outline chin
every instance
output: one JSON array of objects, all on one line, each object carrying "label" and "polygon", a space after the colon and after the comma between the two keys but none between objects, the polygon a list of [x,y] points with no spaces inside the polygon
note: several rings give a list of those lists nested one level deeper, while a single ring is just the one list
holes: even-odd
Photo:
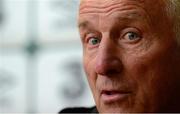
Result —
[{"label": "chin", "polygon": [[118,104],[102,104],[102,105],[98,107],[99,106],[97,106],[99,113],[128,113],[133,112],[132,109],[126,106],[122,106],[121,104],[121,106]]},{"label": "chin", "polygon": [[112,107],[104,109],[101,110],[100,108],[99,112],[102,113],[128,113],[132,112],[132,111],[128,109],[124,109],[119,107],[114,108]]},{"label": "chin", "polygon": [[100,112],[98,113],[141,113],[145,112],[144,109],[134,109],[128,108],[114,107],[116,108],[111,107],[110,108],[106,108],[105,110],[105,108],[97,110]]},{"label": "chin", "polygon": [[149,110],[150,106],[147,110],[146,107],[143,106],[139,104],[140,105],[136,105],[130,104],[126,102],[127,103],[122,104],[124,103],[119,103],[105,104],[102,103],[101,105],[97,106],[97,108],[100,114],[101,113],[137,113],[150,112],[154,112]]}]

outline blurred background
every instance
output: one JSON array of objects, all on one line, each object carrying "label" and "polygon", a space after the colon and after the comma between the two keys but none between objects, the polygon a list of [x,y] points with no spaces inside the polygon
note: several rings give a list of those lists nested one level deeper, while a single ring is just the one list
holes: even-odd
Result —
[{"label": "blurred background", "polygon": [[87,82],[82,66],[82,51],[76,21],[77,19],[79,0],[0,0],[0,113],[40,113],[56,113],[65,107],[84,106],[93,106],[94,102],[90,91]]}]

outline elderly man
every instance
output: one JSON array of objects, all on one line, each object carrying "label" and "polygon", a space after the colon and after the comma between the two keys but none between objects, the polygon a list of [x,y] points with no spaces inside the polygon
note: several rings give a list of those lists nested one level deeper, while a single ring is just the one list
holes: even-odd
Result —
[{"label": "elderly man", "polygon": [[[83,59],[85,71],[95,100],[97,111],[100,113],[145,112],[180,112],[180,0],[82,0],[80,5],[79,18],[79,28],[83,49]],[[74,109],[67,109],[63,112],[92,112],[96,110],[95,108],[88,109],[76,108]]]}]

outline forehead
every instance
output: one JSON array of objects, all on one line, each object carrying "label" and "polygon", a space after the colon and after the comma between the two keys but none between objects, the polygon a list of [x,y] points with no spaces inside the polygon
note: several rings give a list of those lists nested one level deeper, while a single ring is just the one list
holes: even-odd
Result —
[{"label": "forehead", "polygon": [[168,19],[165,16],[165,4],[164,0],[81,0],[79,11],[79,23],[86,20],[91,20],[91,22],[95,22],[100,21],[100,20],[96,18],[101,18],[101,22],[104,20],[106,20],[109,18],[116,18],[119,20],[124,18],[125,19],[130,19],[128,18],[141,20],[143,19],[153,24],[151,25],[153,26],[157,26],[157,23],[161,22],[162,18],[164,20]]},{"label": "forehead", "polygon": [[153,12],[159,12],[161,8],[162,10],[164,6],[164,0],[81,0],[80,7],[80,9],[79,14],[94,13],[111,13],[111,10],[113,13],[113,9],[125,9],[125,10],[129,8],[132,8],[134,6],[138,6],[138,7],[143,9],[148,12],[147,13],[151,12],[155,13]]},{"label": "forehead", "polygon": [[[148,5],[149,4],[154,3],[161,3],[162,1],[162,3],[166,1],[167,0],[81,0],[80,3],[82,5],[86,4],[87,6],[87,4],[102,5],[106,5],[116,3],[120,3],[131,2],[144,3]],[[153,4],[155,5],[157,4]]]}]

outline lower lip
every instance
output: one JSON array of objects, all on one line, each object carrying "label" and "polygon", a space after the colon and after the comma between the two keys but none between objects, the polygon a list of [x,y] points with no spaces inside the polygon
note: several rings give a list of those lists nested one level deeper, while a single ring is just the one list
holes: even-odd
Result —
[{"label": "lower lip", "polygon": [[126,99],[127,99],[130,94],[131,93],[116,93],[114,94],[109,95],[105,94],[102,94],[101,97],[103,102],[106,103],[111,103],[119,101],[117,102],[122,101]]}]

